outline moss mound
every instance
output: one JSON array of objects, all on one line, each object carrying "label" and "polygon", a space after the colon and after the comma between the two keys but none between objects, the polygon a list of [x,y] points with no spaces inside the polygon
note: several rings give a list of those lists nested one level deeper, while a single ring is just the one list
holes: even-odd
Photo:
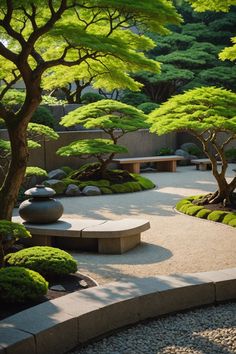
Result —
[{"label": "moss mound", "polygon": [[140,174],[131,174],[135,180],[139,183],[142,188],[142,190],[146,190],[150,189],[155,188],[155,184],[150,180],[149,179],[139,175]]},{"label": "moss mound", "polygon": [[195,216],[199,218],[206,219],[207,219],[208,216],[212,211],[208,209],[203,208],[203,209],[200,210]]},{"label": "moss mound", "polygon": [[186,214],[192,216],[194,216],[201,210],[205,208],[202,206],[191,205],[191,207],[190,205],[186,211]]},{"label": "moss mound", "polygon": [[86,181],[82,182],[78,181],[78,186],[82,189],[87,186],[95,186],[99,188],[104,187],[108,188],[110,186],[110,182],[111,181],[102,179],[100,180],[94,180]]},{"label": "moss mound", "polygon": [[236,213],[229,213],[223,218],[222,223],[227,224],[229,224],[231,221],[236,220]]},{"label": "moss mound", "polygon": [[6,264],[11,266],[24,267],[28,268],[32,270],[37,271],[42,275],[46,277],[64,276],[70,273],[73,273],[77,271],[77,264],[74,258],[68,253],[64,251],[57,248],[46,246],[36,246],[25,249],[19,251],[15,253],[8,254],[5,258]]},{"label": "moss mound", "polygon": [[227,224],[233,227],[236,227],[236,218],[234,219],[233,219]]},{"label": "moss mound", "polygon": [[21,267],[9,267],[0,269],[0,300],[7,303],[23,303],[29,301],[33,301],[38,299],[47,293],[48,288],[48,284],[44,278],[38,273],[32,270]]},{"label": "moss mound", "polygon": [[119,184],[114,184],[110,186],[111,190],[115,193],[125,193],[141,191],[142,189],[141,184],[140,186],[139,182],[125,182],[127,183]]},{"label": "moss mound", "polygon": [[112,190],[109,188],[105,187],[101,187],[100,189],[103,195],[104,194],[113,194]]},{"label": "moss mound", "polygon": [[217,211],[213,211],[208,215],[207,219],[213,221],[218,222],[222,222],[222,221],[227,214],[227,212],[221,211],[215,210]]},{"label": "moss mound", "polygon": [[199,218],[206,219],[217,222],[221,222],[225,224],[229,225],[233,227],[236,227],[236,213],[234,212],[230,212],[218,210],[213,211],[203,206],[195,205],[195,201],[202,198],[204,196],[200,195],[202,196],[192,196],[179,201],[176,205],[176,209],[179,211],[188,215],[195,216]]}]

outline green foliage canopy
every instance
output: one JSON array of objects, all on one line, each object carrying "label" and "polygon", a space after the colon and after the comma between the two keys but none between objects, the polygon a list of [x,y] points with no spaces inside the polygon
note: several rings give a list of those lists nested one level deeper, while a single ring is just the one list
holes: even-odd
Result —
[{"label": "green foliage canopy", "polygon": [[150,130],[161,135],[172,131],[183,130],[190,130],[200,134],[208,130],[223,131],[229,131],[236,135],[236,94],[232,92],[223,89],[212,87],[205,88],[198,88],[188,91],[183,94],[177,95],[161,105],[159,109],[151,112],[149,121],[152,125]]}]

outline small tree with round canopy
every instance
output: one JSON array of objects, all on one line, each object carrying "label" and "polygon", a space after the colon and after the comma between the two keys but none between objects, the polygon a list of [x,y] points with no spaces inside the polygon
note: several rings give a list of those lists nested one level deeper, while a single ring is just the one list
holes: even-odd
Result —
[{"label": "small tree with round canopy", "polygon": [[[205,153],[211,161],[212,165],[212,172],[218,184],[218,188],[215,193],[209,194],[201,199],[200,203],[204,204],[213,203],[232,203],[233,199],[233,193],[236,187],[236,176],[229,183],[226,178],[226,173],[228,165],[225,155],[225,148],[229,142],[236,138],[236,94],[230,91],[224,89],[212,87],[203,87],[187,91],[183,94],[172,97],[159,108],[152,112],[148,120],[151,125],[150,132],[155,132],[160,135],[175,131],[185,131],[195,136],[202,144]],[[222,164],[219,170],[217,168],[217,163],[218,159]]]},{"label": "small tree with round canopy", "polygon": [[110,139],[101,139],[81,140],[73,142],[69,145],[60,148],[56,153],[62,156],[78,156],[81,158],[86,158],[93,157],[97,158],[101,166],[97,172],[103,179],[106,173],[107,167],[112,161],[115,155],[115,154],[128,152],[126,148],[117,144],[118,140],[125,134],[144,128],[148,128],[149,126],[146,121],[147,117],[143,112],[133,107],[118,101],[112,100],[102,100],[81,107],[64,116],[60,123],[66,127],[70,127],[78,124],[83,126],[88,129],[101,129],[108,135]]}]

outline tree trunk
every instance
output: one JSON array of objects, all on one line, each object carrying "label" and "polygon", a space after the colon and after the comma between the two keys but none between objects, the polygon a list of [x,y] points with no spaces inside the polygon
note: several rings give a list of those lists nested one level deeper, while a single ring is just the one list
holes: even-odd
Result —
[{"label": "tree trunk", "polygon": [[8,128],[9,137],[11,144],[11,160],[8,172],[5,179],[2,187],[0,191],[0,219],[11,220],[12,215],[12,211],[14,207],[22,181],[23,181],[29,155],[28,150],[27,143],[26,130],[25,125],[21,123],[19,124],[15,124],[9,127]]}]

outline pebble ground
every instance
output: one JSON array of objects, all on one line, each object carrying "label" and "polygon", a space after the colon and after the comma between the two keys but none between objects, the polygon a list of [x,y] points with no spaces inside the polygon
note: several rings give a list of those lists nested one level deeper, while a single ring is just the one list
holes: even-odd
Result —
[{"label": "pebble ground", "polygon": [[166,317],[161,319],[152,320],[137,325],[121,331],[115,334],[76,350],[70,353],[77,354],[186,354],[236,354],[236,302],[226,304],[199,309]]}]

